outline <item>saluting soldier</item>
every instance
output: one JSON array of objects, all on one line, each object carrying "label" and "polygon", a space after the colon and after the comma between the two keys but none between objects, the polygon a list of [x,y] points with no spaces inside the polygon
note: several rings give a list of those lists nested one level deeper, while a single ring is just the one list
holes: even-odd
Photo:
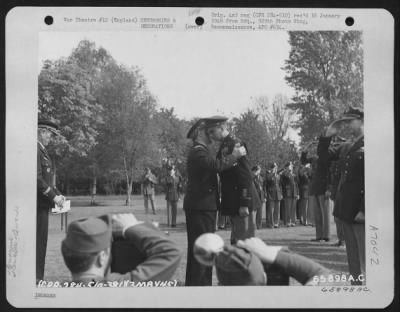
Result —
[{"label": "saluting soldier", "polygon": [[261,229],[262,225],[262,221],[263,215],[262,211],[263,205],[266,200],[265,199],[265,193],[263,177],[261,175],[261,168],[258,164],[252,168],[252,171],[254,176],[253,180],[256,187],[257,192],[259,196],[260,202],[261,200],[261,205],[258,206],[256,212],[256,225],[257,229]]},{"label": "saluting soldier", "polygon": [[150,168],[146,167],[145,172],[142,179],[142,184],[144,200],[144,204],[146,215],[148,212],[148,202],[150,201],[152,208],[153,213],[155,216],[156,212],[155,199],[155,190],[154,186],[159,183],[156,177],[153,173],[152,173]]},{"label": "saluting soldier", "polygon": [[[235,245],[238,240],[253,237],[255,236],[255,212],[262,204],[259,198],[253,179],[250,163],[248,157],[243,157],[238,160],[238,165],[220,173],[221,187],[221,213],[230,217],[231,223],[231,243]],[[247,149],[244,143],[230,134],[226,126],[227,117],[222,120],[209,129],[208,133],[213,140],[221,143],[217,155],[217,159],[221,160],[232,152],[235,146],[238,145],[245,147]]]},{"label": "saluting soldier", "polygon": [[309,190],[309,186],[311,178],[311,165],[309,164],[304,164],[306,165],[301,165],[299,170],[298,177],[299,193],[300,219],[300,223],[303,225],[307,226],[310,218],[309,217],[308,204]]},{"label": "saluting soldier", "polygon": [[285,215],[284,224],[289,227],[294,227],[296,219],[296,204],[299,197],[299,191],[298,186],[297,175],[293,171],[293,163],[290,161],[285,164],[285,168],[281,175],[281,180],[282,188],[284,203],[285,210],[284,217]]},{"label": "saluting soldier", "polygon": [[[334,216],[343,222],[343,226],[349,270],[354,279],[358,278],[360,274],[365,274],[365,196],[364,191],[365,187],[364,164],[364,143],[363,120],[364,116],[362,111],[351,107],[342,117],[330,124],[326,131],[324,136],[319,138],[318,153],[319,157],[327,161],[339,161],[340,171],[340,178],[335,199]],[[347,125],[352,134],[354,139],[341,144],[335,145],[331,144],[332,137],[338,133],[338,128],[344,121]],[[352,282],[355,284],[362,284],[360,280]]]},{"label": "saluting soldier", "polygon": [[188,178],[186,192],[183,205],[186,217],[188,246],[186,276],[185,286],[212,286],[212,267],[206,267],[201,264],[194,258],[193,249],[195,240],[202,234],[216,231],[216,215],[219,204],[217,173],[235,165],[240,157],[246,155],[246,150],[242,147],[236,146],[231,153],[217,160],[212,155],[209,148],[211,140],[206,130],[213,124],[227,120],[218,118],[204,118],[198,120],[191,128],[186,136],[193,141],[193,145],[190,150],[187,160],[187,174]]},{"label": "saluting soldier", "polygon": [[65,199],[61,194],[54,183],[54,170],[52,161],[46,149],[52,138],[52,135],[59,135],[57,124],[49,120],[39,120],[38,125],[37,165],[37,207],[36,250],[36,282],[38,282],[44,278],[45,261],[48,236],[48,226],[49,212],[54,205],[62,206]]},{"label": "saluting soldier", "polygon": [[267,227],[272,228],[272,227],[277,228],[279,227],[280,219],[280,205],[282,198],[282,193],[280,181],[280,174],[278,174],[278,167],[276,162],[272,162],[268,165],[268,169],[266,173],[265,183],[265,187],[267,200]]},{"label": "saluting soldier", "polygon": [[311,142],[301,153],[301,163],[303,164],[310,163],[312,168],[311,179],[309,190],[309,209],[314,219],[316,232],[316,237],[311,241],[324,242],[330,242],[330,208],[326,199],[328,196],[329,162],[319,157],[314,153],[310,156],[308,155],[315,142]]}]

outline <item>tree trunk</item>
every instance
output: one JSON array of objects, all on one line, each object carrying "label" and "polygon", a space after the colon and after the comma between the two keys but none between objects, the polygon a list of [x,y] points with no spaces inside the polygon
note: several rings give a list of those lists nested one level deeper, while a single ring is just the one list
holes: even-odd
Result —
[{"label": "tree trunk", "polygon": [[95,176],[94,175],[91,187],[91,205],[95,205],[96,204],[95,200],[96,194],[96,187],[97,177]]},{"label": "tree trunk", "polygon": [[71,192],[70,194],[70,181],[69,177],[67,177],[66,186],[66,195],[69,196],[70,196]]},{"label": "tree trunk", "polygon": [[128,175],[127,177],[127,192],[126,205],[128,206],[131,201],[131,197],[132,187],[133,181],[129,179]]}]

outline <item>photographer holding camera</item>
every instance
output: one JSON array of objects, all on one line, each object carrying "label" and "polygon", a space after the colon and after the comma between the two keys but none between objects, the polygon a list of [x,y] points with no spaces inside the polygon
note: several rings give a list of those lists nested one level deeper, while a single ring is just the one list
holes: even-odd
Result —
[{"label": "photographer holding camera", "polygon": [[[106,215],[77,220],[69,225],[66,237],[62,242],[61,250],[65,263],[72,275],[72,281],[87,283],[91,282],[128,281],[138,282],[143,281],[160,281],[169,280],[175,272],[182,256],[182,252],[176,244],[157,228],[153,225],[138,221],[133,214],[116,214],[111,217]],[[129,261],[130,270],[121,272],[118,268],[111,271],[113,260],[111,256],[114,241],[118,235],[122,235],[126,245],[136,252],[126,257],[125,262]]]}]

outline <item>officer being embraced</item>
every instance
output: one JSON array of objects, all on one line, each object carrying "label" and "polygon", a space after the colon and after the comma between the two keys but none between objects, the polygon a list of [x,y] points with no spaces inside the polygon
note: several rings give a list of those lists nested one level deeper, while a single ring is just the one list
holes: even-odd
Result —
[{"label": "officer being embraced", "polygon": [[[133,214],[118,214],[111,217],[106,215],[77,220],[69,224],[66,237],[62,242],[61,249],[64,261],[72,276],[72,281],[85,283],[96,282],[129,281],[133,282],[148,281],[165,281],[171,278],[175,272],[181,259],[182,253],[178,246],[153,225],[138,221]],[[130,271],[123,273],[110,273],[111,263],[111,252],[113,237],[113,232],[120,232],[129,245],[144,256],[144,260]]]}]

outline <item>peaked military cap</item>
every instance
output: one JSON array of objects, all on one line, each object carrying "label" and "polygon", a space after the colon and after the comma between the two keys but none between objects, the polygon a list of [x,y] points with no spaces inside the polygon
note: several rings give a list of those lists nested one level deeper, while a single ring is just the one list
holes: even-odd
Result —
[{"label": "peaked military cap", "polygon": [[358,108],[356,108],[350,107],[347,111],[343,113],[343,114],[339,119],[338,117],[338,121],[341,120],[349,120],[358,119],[363,120],[364,116],[364,113]]},{"label": "peaked military cap", "polygon": [[111,217],[107,215],[96,217],[91,217],[74,221],[69,224],[66,237],[63,241],[62,244],[72,251],[78,253],[94,253],[109,248],[111,244],[112,234],[112,228]]},{"label": "peaked military cap", "polygon": [[266,283],[264,267],[263,266],[260,259],[255,255],[245,249],[234,246],[224,246],[224,250],[217,255],[215,261],[218,280],[223,285],[265,285]]},{"label": "peaked military cap", "polygon": [[50,120],[49,120],[42,119],[38,121],[38,128],[46,129],[52,132],[53,134],[58,135],[59,135],[59,128],[58,124]]},{"label": "peaked military cap", "polygon": [[222,124],[228,120],[229,119],[223,116],[211,116],[213,117],[201,118],[196,121],[190,129],[187,134],[187,138],[192,138],[193,135],[197,129],[202,129],[217,126],[221,124]]}]

